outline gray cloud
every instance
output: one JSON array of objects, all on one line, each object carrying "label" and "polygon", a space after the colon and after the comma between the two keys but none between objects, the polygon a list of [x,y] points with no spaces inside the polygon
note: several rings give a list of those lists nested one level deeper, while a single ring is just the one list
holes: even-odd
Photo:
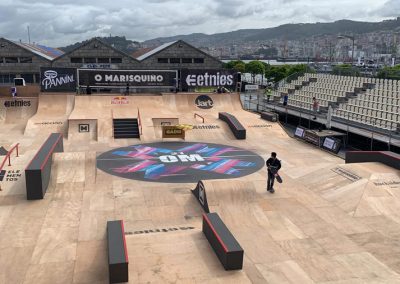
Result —
[{"label": "gray cloud", "polygon": [[76,0],[40,0],[36,2],[29,0],[0,0],[0,36],[16,40],[21,39],[25,41],[27,37],[27,26],[30,26],[32,40],[44,44],[55,46],[64,45],[96,36],[123,35],[132,40],[144,40],[158,37],[192,33],[210,33],[224,32],[239,29],[271,27],[286,23],[311,22],[322,22],[347,19],[375,21],[397,16],[400,10],[400,0],[394,0],[337,0],[333,1],[327,0],[214,0],[191,1],[187,0],[120,0],[116,1],[98,0],[88,0],[83,2]]}]

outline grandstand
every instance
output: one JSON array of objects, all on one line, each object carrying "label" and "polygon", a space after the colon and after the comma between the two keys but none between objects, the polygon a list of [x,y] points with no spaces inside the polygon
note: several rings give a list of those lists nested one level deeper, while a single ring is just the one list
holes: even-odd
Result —
[{"label": "grandstand", "polygon": [[399,97],[400,87],[400,82],[393,80],[359,77],[353,77],[324,74],[315,74],[307,73],[296,80],[278,87],[274,94],[276,100],[280,100],[283,95],[289,94],[288,105],[297,108],[305,110],[312,110],[312,98],[316,97],[319,102],[320,108],[320,112],[325,113],[330,105],[333,109],[333,117],[350,121],[391,131],[398,131],[400,120],[400,101]]}]

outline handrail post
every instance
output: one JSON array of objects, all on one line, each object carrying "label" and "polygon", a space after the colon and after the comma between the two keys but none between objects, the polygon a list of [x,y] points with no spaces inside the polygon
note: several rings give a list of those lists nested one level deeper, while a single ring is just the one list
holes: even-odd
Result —
[{"label": "handrail post", "polygon": [[16,155],[17,153],[16,157],[19,157],[19,144],[17,144],[16,149]]},{"label": "handrail post", "polygon": [[10,156],[12,155],[8,155],[8,162],[9,160],[8,166],[11,166],[11,161]]}]

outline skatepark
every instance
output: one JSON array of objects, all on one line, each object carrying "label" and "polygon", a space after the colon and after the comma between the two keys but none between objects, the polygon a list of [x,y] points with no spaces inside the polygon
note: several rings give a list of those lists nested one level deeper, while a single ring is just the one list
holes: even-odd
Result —
[{"label": "skatepark", "polygon": [[[398,247],[400,227],[400,174],[398,170],[380,163],[347,163],[339,157],[292,138],[279,123],[262,120],[258,114],[243,110],[238,94],[206,94],[214,102],[210,108],[199,108],[195,101],[199,94],[183,93],[142,94],[137,96],[102,95],[80,96],[69,93],[41,94],[37,97],[16,99],[31,102],[25,107],[5,108],[2,100],[0,115],[1,134],[0,145],[9,150],[19,142],[19,154],[11,153],[11,165],[5,164],[3,168],[7,172],[1,184],[0,199],[0,283],[109,283],[107,256],[107,221],[122,220],[129,259],[129,283],[307,283],[400,283],[400,268]],[[202,231],[203,208],[190,191],[203,179],[210,212],[216,212],[244,251],[243,268],[238,270],[225,270]],[[52,154],[50,182],[42,200],[27,200],[24,171],[51,133],[62,133],[63,151]],[[275,185],[275,194],[267,193],[265,161],[273,150],[282,162],[281,176],[284,183]],[[114,119],[137,119],[140,138],[115,139]],[[246,130],[246,139],[237,140],[226,122],[218,118],[221,111],[234,116]],[[192,125],[192,130],[185,130],[185,139],[162,137],[162,126],[178,124]],[[196,161],[184,159],[201,152]],[[167,160],[163,165],[154,163],[156,159]]]}]

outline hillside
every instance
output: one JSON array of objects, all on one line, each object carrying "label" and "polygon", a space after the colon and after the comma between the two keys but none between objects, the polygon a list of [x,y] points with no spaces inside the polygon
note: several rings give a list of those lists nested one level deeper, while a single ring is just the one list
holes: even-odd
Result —
[{"label": "hillside", "polygon": [[[260,29],[246,29],[223,33],[213,34],[209,35],[201,33],[195,33],[187,35],[179,35],[168,37],[161,37],[145,41],[142,43],[126,39],[124,36],[104,37],[100,39],[120,50],[130,54],[142,46],[156,46],[164,43],[181,39],[198,47],[206,47],[226,45],[235,43],[263,41],[282,39],[287,40],[299,40],[324,35],[353,34],[360,34],[383,31],[400,31],[400,16],[397,19],[380,22],[363,22],[347,20],[342,20],[330,23],[309,23],[287,24],[272,28]],[[69,46],[59,48],[65,51],[68,51],[83,43],[81,42]]]},{"label": "hillside", "polygon": [[389,20],[381,22],[362,22],[347,20],[342,20],[331,23],[291,24],[287,24],[272,28],[260,29],[246,29],[223,33],[208,35],[199,33],[169,37],[157,38],[143,42],[147,45],[153,45],[181,39],[197,46],[206,46],[256,41],[263,41],[277,39],[297,40],[322,35],[351,34],[360,34],[380,31],[395,30],[400,31],[400,17],[394,20]]},{"label": "hillside", "polygon": [[[106,43],[111,45],[119,50],[130,54],[137,50],[140,45],[139,42],[126,39],[125,36],[116,36],[110,37],[112,36],[108,37],[104,37],[98,38],[101,40]],[[70,51],[74,49],[85,42],[87,41],[82,41],[84,42],[78,42],[74,44],[64,47],[59,48],[65,52],[66,52]]]}]

